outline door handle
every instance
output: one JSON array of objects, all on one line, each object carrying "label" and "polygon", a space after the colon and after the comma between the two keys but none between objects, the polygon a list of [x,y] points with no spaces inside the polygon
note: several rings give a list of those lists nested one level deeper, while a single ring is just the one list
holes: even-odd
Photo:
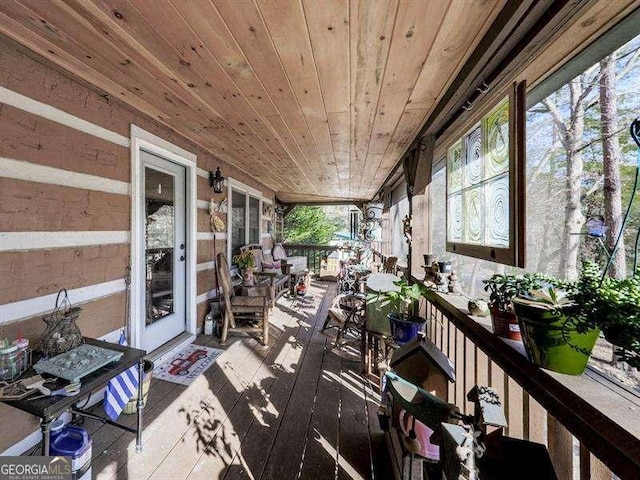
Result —
[{"label": "door handle", "polygon": [[183,251],[179,259],[181,261],[185,261],[186,255],[186,248],[184,244],[181,244],[179,248]]}]

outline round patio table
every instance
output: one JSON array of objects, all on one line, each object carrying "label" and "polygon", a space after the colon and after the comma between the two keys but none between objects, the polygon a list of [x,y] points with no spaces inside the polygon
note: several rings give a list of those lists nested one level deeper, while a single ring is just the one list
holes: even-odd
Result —
[{"label": "round patio table", "polygon": [[396,285],[393,283],[402,279],[394,274],[386,273],[372,273],[368,278],[366,284],[368,290],[375,292],[381,292],[398,291],[401,289]]}]

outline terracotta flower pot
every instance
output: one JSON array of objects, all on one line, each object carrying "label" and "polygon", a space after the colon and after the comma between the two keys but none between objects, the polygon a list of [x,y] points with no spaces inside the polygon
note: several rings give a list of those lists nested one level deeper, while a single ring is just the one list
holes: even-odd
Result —
[{"label": "terracotta flower pot", "polygon": [[490,308],[493,330],[494,334],[500,337],[518,341],[522,340],[519,323],[516,315],[511,312],[501,310],[493,306]]}]

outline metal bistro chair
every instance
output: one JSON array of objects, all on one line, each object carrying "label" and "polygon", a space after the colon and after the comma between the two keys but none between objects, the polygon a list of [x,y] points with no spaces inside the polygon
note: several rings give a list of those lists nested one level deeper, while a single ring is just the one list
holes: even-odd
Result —
[{"label": "metal bistro chair", "polygon": [[[330,329],[337,329],[337,334],[334,343],[334,347],[340,348],[347,344],[353,343],[359,341],[364,320],[365,301],[361,295],[345,294],[340,294],[335,297],[329,310],[328,314],[321,331],[326,332]],[[353,340],[345,340],[344,338],[350,332],[354,338]]]},{"label": "metal bistro chair", "polygon": [[340,261],[340,270],[338,278],[338,292],[341,294],[353,294],[359,291],[360,285],[357,277],[354,271],[348,268],[349,264],[345,261]]},{"label": "metal bistro chair", "polygon": [[[224,305],[223,327],[220,342],[225,343],[228,333],[238,332],[247,333],[257,333],[263,345],[268,345],[269,314],[271,303],[271,287],[251,287],[248,297],[236,295],[231,278],[229,266],[225,255],[221,253],[217,255],[217,264],[218,274]],[[240,327],[236,325],[236,320],[243,319],[252,325]]]}]

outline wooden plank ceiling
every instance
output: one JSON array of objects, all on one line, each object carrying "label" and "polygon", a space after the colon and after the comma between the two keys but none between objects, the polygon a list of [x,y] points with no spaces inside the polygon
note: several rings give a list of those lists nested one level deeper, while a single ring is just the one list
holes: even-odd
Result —
[{"label": "wooden plank ceiling", "polygon": [[427,118],[430,112],[507,0],[25,0],[1,0],[0,5],[0,31],[63,68],[156,119],[273,189],[283,202],[371,199]]}]

